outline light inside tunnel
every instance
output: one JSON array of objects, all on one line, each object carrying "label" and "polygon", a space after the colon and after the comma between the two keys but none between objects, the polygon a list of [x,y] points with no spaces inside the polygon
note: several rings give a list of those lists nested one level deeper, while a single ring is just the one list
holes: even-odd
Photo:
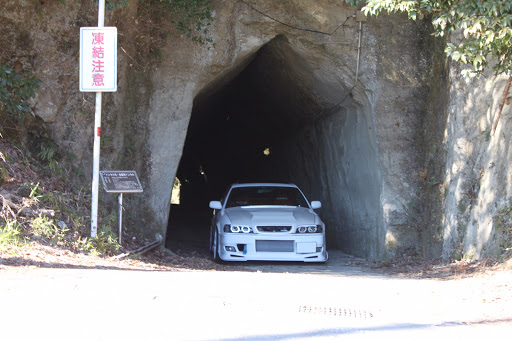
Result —
[{"label": "light inside tunnel", "polygon": [[180,198],[181,186],[181,182],[178,177],[175,177],[174,184],[173,182],[173,187],[171,197],[171,204],[178,205],[180,204]]},{"label": "light inside tunnel", "polygon": [[[309,200],[321,200],[324,206],[319,212],[325,223],[329,248],[340,248],[355,255],[367,255],[377,243],[379,214],[380,178],[376,166],[375,145],[365,105],[356,103],[348,93],[350,85],[336,86],[325,83],[310,63],[294,49],[285,37],[279,36],[261,48],[243,70],[230,76],[229,81],[215,83],[195,98],[186,140],[177,175],[181,181],[180,194],[180,205],[171,205],[167,235],[167,246],[171,248],[184,244],[208,247],[211,210],[208,206],[209,200],[219,200],[230,184],[240,182],[275,182],[296,183],[305,193]],[[336,105],[341,97],[347,100],[340,106]]]}]

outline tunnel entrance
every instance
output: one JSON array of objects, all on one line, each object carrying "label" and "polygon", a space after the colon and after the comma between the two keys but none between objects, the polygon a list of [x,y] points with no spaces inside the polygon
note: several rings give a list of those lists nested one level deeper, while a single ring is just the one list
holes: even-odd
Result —
[{"label": "tunnel entrance", "polygon": [[[166,244],[170,248],[178,246],[197,246],[208,249],[209,229],[212,211],[208,206],[209,200],[219,200],[230,184],[238,182],[292,182],[299,186],[310,200],[322,200],[324,207],[318,212],[330,227],[327,231],[328,248],[341,248],[350,253],[362,246],[352,244],[372,242],[368,238],[350,234],[351,229],[359,229],[354,226],[354,216],[364,215],[376,205],[367,203],[378,200],[378,193],[370,187],[377,181],[374,151],[368,135],[369,127],[360,105],[355,104],[348,95],[350,87],[342,85],[335,88],[318,77],[314,68],[283,36],[279,36],[258,50],[241,71],[236,71],[204,90],[195,98],[186,140],[177,174],[180,183],[179,204],[171,204]],[[374,172],[366,178],[351,184],[350,178],[364,176],[363,172]],[[342,106],[335,105],[344,97]],[[362,212],[354,213],[360,205]],[[357,142],[348,146],[345,142]]]}]

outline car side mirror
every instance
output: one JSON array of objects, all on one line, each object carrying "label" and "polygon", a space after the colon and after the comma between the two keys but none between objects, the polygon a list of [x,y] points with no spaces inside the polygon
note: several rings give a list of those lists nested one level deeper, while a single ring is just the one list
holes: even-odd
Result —
[{"label": "car side mirror", "polygon": [[312,201],[311,204],[312,209],[318,209],[322,207],[321,202],[319,201]]},{"label": "car side mirror", "polygon": [[218,210],[222,209],[222,205],[220,201],[210,201],[209,206],[210,208]]}]

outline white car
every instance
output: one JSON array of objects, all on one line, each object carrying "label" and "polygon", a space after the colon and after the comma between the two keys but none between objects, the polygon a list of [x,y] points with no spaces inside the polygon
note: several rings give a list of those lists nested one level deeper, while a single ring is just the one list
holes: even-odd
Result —
[{"label": "white car", "polygon": [[214,260],[233,261],[247,261],[251,260],[274,261],[326,262],[328,258],[325,239],[325,225],[313,209],[321,208],[321,203],[317,201],[308,202],[304,195],[296,185],[290,184],[260,183],[250,183],[248,184],[233,184],[221,201],[211,201],[209,205],[214,211],[210,233],[210,247]]}]

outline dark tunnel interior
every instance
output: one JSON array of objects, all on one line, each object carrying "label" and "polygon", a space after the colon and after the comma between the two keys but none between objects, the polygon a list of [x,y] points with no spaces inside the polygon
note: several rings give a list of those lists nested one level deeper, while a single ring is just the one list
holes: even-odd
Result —
[{"label": "dark tunnel interior", "polygon": [[302,60],[291,51],[285,38],[278,37],[258,51],[253,58],[241,72],[220,88],[199,94],[195,99],[183,152],[177,173],[180,184],[180,205],[171,205],[166,244],[187,243],[207,245],[210,220],[212,213],[208,206],[209,200],[218,200],[230,184],[238,182],[292,182],[288,169],[287,158],[280,157],[282,141],[291,138],[300,132],[300,127],[312,120],[311,112],[319,112],[324,109],[315,99],[311,99],[306,88],[308,84],[301,80],[301,75],[294,72],[286,63],[293,63],[293,67],[307,71],[307,66],[301,67]]},{"label": "dark tunnel interior", "polygon": [[[346,250],[364,248],[374,242],[374,229],[379,197],[374,150],[370,141],[368,123],[362,108],[348,96],[350,89],[344,85],[328,83],[314,70],[312,65],[282,36],[278,36],[258,50],[244,65],[217,80],[197,95],[194,101],[186,139],[176,177],[181,184],[179,204],[171,204],[166,240],[167,248],[193,246],[208,249],[209,229],[212,212],[208,204],[210,200],[219,200],[231,183],[254,182],[289,182],[297,184],[309,199],[324,201],[318,213],[330,228],[326,230],[328,247],[342,247]],[[348,98],[342,107],[337,105],[341,98]],[[366,230],[360,230],[359,225],[365,226]]]}]

